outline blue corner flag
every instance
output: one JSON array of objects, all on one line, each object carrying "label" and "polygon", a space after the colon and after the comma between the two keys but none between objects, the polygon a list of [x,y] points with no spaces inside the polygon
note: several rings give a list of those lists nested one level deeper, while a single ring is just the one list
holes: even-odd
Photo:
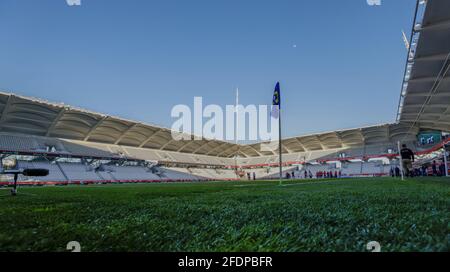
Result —
[{"label": "blue corner flag", "polygon": [[275,87],[273,98],[271,115],[273,118],[278,119],[280,114],[281,99],[280,92],[280,85],[278,81]]}]

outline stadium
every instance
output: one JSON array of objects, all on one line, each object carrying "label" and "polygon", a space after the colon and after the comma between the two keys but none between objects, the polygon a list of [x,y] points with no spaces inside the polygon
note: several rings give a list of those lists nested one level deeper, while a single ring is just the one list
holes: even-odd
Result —
[{"label": "stadium", "polygon": [[[381,245],[381,251],[449,251],[450,164],[448,160],[450,120],[450,2],[443,0],[418,1],[407,54],[397,116],[391,123],[282,138],[281,149],[270,151],[262,148],[263,142],[243,144],[217,140],[173,140],[171,129],[18,94],[6,91],[0,92],[0,154],[2,162],[0,210],[0,251],[68,251],[68,242],[77,241],[83,251],[272,251],[288,252],[309,251],[369,251],[368,243],[374,241]],[[404,169],[400,155],[401,144],[414,151],[415,158],[411,170]],[[25,169],[47,169],[49,174],[33,176],[26,173]],[[16,197],[9,194],[16,182],[18,187]],[[282,179],[278,173],[281,165]]]}]

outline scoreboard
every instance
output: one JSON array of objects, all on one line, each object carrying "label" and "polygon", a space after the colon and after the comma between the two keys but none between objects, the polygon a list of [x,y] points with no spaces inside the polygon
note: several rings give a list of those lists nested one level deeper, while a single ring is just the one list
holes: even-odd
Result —
[{"label": "scoreboard", "polygon": [[429,146],[437,144],[437,143],[441,142],[442,138],[442,133],[438,131],[423,131],[418,134],[418,141],[421,146]]}]

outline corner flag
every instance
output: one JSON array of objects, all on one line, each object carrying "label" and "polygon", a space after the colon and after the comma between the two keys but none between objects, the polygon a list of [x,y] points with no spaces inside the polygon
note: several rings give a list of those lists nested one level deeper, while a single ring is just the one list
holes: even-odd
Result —
[{"label": "corner flag", "polygon": [[281,106],[280,85],[278,81],[277,84],[276,84],[273,97],[272,108],[271,116],[276,119],[278,119],[280,116],[280,104]]}]

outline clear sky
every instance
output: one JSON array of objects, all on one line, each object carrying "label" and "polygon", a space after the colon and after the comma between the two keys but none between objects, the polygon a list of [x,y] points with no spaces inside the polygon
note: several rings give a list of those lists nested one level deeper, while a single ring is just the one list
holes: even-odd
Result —
[{"label": "clear sky", "polygon": [[203,96],[204,103],[224,105],[234,103],[235,88],[239,87],[242,104],[270,104],[275,83],[280,80],[283,104],[284,136],[290,136],[390,122],[395,120],[406,55],[406,51],[401,35],[402,28],[409,34],[416,0],[382,0],[382,6],[368,6],[365,0],[93,0],[83,0],[80,7],[69,7],[64,0],[0,0],[0,90],[46,99],[134,120],[170,127],[174,121],[169,114],[173,106],[179,104],[193,105],[193,96]]}]

